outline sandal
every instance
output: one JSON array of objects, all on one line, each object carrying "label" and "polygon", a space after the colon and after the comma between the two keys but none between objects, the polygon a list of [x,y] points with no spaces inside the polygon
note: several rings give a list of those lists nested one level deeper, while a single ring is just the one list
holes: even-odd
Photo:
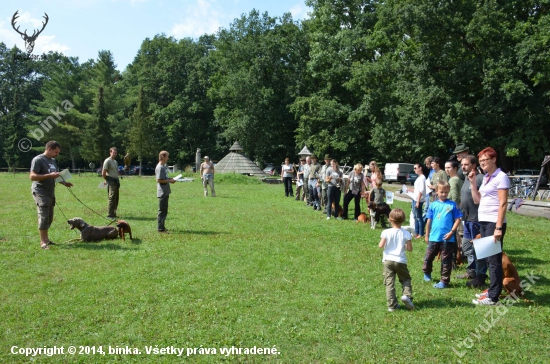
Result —
[{"label": "sandal", "polygon": [[41,248],[44,250],[50,250],[50,248],[48,244],[41,244]]}]

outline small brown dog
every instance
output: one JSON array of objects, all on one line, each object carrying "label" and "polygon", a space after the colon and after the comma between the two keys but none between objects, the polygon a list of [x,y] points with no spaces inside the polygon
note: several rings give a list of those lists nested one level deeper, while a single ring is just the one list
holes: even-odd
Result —
[{"label": "small brown dog", "polygon": [[[343,215],[343,211],[342,206],[339,206],[338,213],[338,217],[342,217]],[[333,201],[332,203],[332,211],[336,210],[335,209],[335,205]]]},{"label": "small brown dog", "polygon": [[369,222],[369,217],[366,213],[362,212],[361,212],[356,222],[366,223]]},{"label": "small brown dog", "polygon": [[133,240],[132,235],[132,233],[130,225],[124,220],[117,220],[117,222],[116,226],[118,229],[118,233],[120,238],[124,241],[125,241],[125,234],[128,233],[130,237],[131,240]]},{"label": "small brown dog", "polygon": [[524,294],[520,285],[520,279],[517,270],[507,255],[503,251],[502,256],[503,282],[503,286],[509,294],[513,294],[517,297],[521,297],[525,299]]}]

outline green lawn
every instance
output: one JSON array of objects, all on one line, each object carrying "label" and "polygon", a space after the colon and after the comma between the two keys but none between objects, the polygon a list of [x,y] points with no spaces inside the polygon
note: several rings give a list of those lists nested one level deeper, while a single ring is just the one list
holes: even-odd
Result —
[{"label": "green lawn", "polygon": [[[34,357],[36,362],[188,362],[377,363],[546,363],[550,354],[550,262],[550,221],[509,214],[505,248],[524,280],[532,272],[537,278],[526,296],[535,303],[519,302],[508,308],[475,307],[470,303],[476,291],[467,289],[462,281],[453,278],[450,289],[438,290],[422,280],[421,264],[426,244],[415,240],[413,253],[408,253],[416,310],[387,313],[382,274],[381,251],[377,246],[381,231],[350,221],[329,221],[302,203],[284,197],[283,185],[239,184],[240,178],[218,176],[215,198],[204,198],[199,182],[173,184],[166,227],[173,232],[164,236],[156,233],[157,189],[153,177],[123,179],[119,214],[132,225],[134,240],[93,243],[62,243],[79,236],[69,229],[59,209],[49,235],[58,244],[49,251],[40,250],[34,205],[27,175],[0,174],[0,220],[0,267],[2,282],[0,289],[0,362],[31,362],[31,357],[11,354],[12,347],[25,348],[64,347],[65,355]],[[107,215],[107,191],[96,188],[101,179],[93,176],[74,177],[74,193],[91,208]],[[92,225],[103,225],[107,222],[81,205],[62,185],[57,187],[57,200],[67,218],[81,217]],[[220,348],[274,348],[275,354],[221,355]],[[185,348],[183,356],[146,354],[146,348]],[[105,354],[66,354],[70,345],[81,351],[80,346],[101,346]],[[137,348],[141,355],[109,354],[108,348]],[[408,204],[397,202],[394,206],[410,211]],[[204,354],[205,349],[216,348],[216,354]],[[187,348],[196,348],[196,354],[187,355]],[[436,280],[440,274],[437,268],[433,275]],[[489,329],[485,320],[495,322]]]}]

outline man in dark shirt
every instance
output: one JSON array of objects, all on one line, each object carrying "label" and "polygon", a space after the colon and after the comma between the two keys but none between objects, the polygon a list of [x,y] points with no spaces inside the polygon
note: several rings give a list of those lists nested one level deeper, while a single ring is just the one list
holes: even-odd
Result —
[{"label": "man in dark shirt", "polygon": [[[464,232],[462,243],[463,254],[467,258],[468,264],[466,273],[457,277],[464,279],[475,279],[477,275],[475,271],[479,271],[480,279],[485,280],[486,276],[486,265],[484,260],[479,260],[479,268],[476,260],[475,253],[472,241],[479,234],[478,211],[479,204],[475,204],[472,198],[470,181],[466,178],[461,189],[461,202],[460,206],[463,214]],[[472,155],[467,155],[461,158],[462,172],[467,176],[472,170],[476,170],[478,165],[477,158]],[[483,174],[476,174],[476,184],[479,189],[483,180]],[[485,277],[480,277],[485,274]]]},{"label": "man in dark shirt", "polygon": [[[46,250],[50,249],[49,245],[53,243],[49,240],[48,231],[53,220],[55,203],[55,179],[60,176],[55,158],[60,152],[60,144],[55,141],[49,141],[46,145],[46,149],[44,153],[37,156],[32,160],[30,174],[30,178],[33,182],[31,186],[33,197],[37,206],[38,216],[38,225],[40,237],[40,245],[42,249]],[[68,187],[72,187],[72,183],[61,181],[60,183]]]}]

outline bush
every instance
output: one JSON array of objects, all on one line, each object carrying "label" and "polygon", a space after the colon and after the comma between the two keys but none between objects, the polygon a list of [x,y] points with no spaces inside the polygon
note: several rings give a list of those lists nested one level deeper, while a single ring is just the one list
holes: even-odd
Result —
[{"label": "bush", "polygon": [[260,184],[262,183],[260,179],[256,177],[252,176],[248,176],[240,174],[234,173],[221,173],[219,174],[215,174],[214,182],[217,184],[219,183],[221,184],[225,183],[234,184],[248,184],[246,185],[255,184]]}]

